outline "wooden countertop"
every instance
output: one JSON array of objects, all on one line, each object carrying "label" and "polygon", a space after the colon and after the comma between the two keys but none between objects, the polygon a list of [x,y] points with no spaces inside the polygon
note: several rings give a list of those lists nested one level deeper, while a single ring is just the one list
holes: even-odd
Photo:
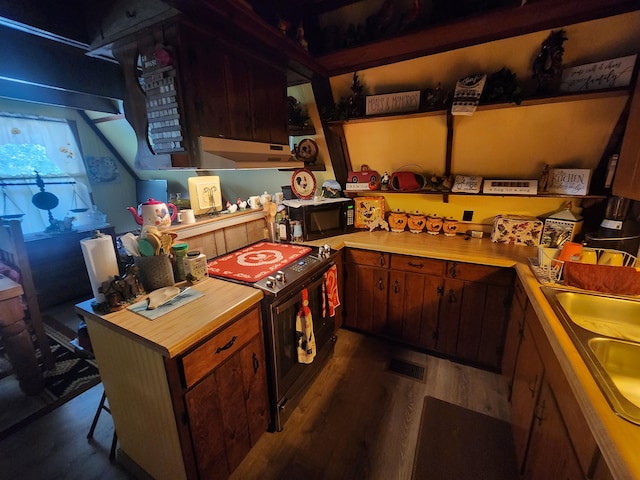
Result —
[{"label": "wooden countertop", "polygon": [[206,278],[191,287],[196,290],[202,291],[205,295],[153,320],[125,309],[120,311],[104,315],[94,313],[89,300],[76,305],[76,312],[141,343],[167,357],[174,357],[182,353],[199,341],[215,332],[232,319],[260,301],[264,295],[259,289],[217,279]]}]

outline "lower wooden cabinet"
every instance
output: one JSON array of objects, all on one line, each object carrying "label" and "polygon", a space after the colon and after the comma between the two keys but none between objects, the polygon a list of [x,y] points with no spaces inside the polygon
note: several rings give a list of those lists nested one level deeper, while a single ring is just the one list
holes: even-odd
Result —
[{"label": "lower wooden cabinet", "polygon": [[[189,449],[185,449],[186,466],[191,465],[197,470],[197,479],[225,479],[239,465],[251,448],[266,430],[269,422],[269,415],[264,344],[261,332],[259,311],[255,309],[179,360],[183,365],[185,385],[189,385],[189,371],[205,365],[209,367],[192,387],[182,387],[172,395],[179,412],[184,404],[185,414],[182,424],[183,435],[189,437],[193,450],[193,455],[189,455]],[[202,356],[193,362],[188,361],[195,356]]]},{"label": "lower wooden cabinet", "polygon": [[602,457],[584,416],[533,308],[527,308],[513,376],[511,400],[511,420],[516,452],[523,479],[531,480],[555,478],[562,479],[611,478],[608,468]]},{"label": "lower wooden cabinet", "polygon": [[502,373],[507,382],[509,391],[508,395],[510,400],[512,393],[516,361],[520,347],[524,327],[525,315],[529,307],[528,299],[520,278],[516,278],[514,286],[514,294],[507,328],[505,336],[504,347],[502,362]]},{"label": "lower wooden cabinet", "polygon": [[356,249],[347,249],[345,257],[345,294],[346,298],[345,325],[362,331],[387,337],[496,370],[500,369],[506,328],[511,301],[514,273],[511,269],[395,254],[387,254]]}]

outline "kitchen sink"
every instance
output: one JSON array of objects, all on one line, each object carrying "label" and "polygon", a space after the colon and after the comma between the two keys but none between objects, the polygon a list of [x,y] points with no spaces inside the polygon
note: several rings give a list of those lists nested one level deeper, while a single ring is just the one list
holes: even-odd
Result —
[{"label": "kitchen sink", "polygon": [[623,298],[569,291],[557,291],[555,297],[569,317],[571,321],[581,327],[594,333],[606,336],[640,342],[640,301]]},{"label": "kitchen sink", "polygon": [[542,290],[584,361],[590,372],[616,414],[633,423],[640,425],[640,300],[624,297],[578,292],[542,286]]}]

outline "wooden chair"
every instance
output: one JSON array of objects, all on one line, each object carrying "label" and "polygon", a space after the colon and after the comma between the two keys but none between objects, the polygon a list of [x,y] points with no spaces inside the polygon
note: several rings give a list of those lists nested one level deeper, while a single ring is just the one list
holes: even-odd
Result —
[{"label": "wooden chair", "polygon": [[48,370],[53,368],[55,363],[44,328],[31,270],[24,243],[24,239],[20,222],[16,220],[10,220],[7,225],[0,226],[0,262],[17,271],[20,277],[20,282],[23,288],[27,309],[25,315],[27,323],[31,325],[36,337],[37,346],[41,349],[44,367]]}]

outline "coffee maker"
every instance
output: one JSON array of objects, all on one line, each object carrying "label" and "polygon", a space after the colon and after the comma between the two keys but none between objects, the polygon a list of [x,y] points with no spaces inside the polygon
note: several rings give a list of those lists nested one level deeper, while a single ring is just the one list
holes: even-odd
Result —
[{"label": "coffee maker", "polygon": [[617,196],[613,196],[608,198],[604,217],[597,232],[585,234],[585,244],[594,248],[603,248],[624,251],[634,256],[638,256],[640,245],[640,223],[637,221],[640,216],[640,212],[636,212],[637,206],[628,198]]}]

